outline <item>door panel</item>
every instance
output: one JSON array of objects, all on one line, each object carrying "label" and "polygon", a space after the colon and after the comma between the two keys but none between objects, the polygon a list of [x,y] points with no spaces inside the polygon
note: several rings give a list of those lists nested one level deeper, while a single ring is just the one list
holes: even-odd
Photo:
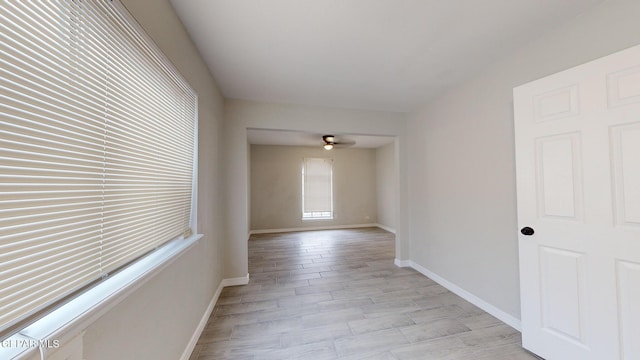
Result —
[{"label": "door panel", "polygon": [[640,310],[637,305],[640,301],[640,264],[623,261],[618,261],[617,265],[618,271],[617,271],[619,306],[621,343],[622,348],[621,355],[623,360],[640,359],[640,327]]},{"label": "door panel", "polygon": [[542,326],[556,336],[565,337],[580,344],[585,345],[585,328],[587,324],[586,312],[581,300],[585,298],[586,285],[584,279],[584,255],[579,253],[546,247],[541,247],[539,256],[541,264],[541,301],[543,305],[542,314]]},{"label": "door panel", "polygon": [[612,107],[640,102],[640,66],[639,66],[609,74],[607,78],[608,96],[609,107]]},{"label": "door panel", "polygon": [[514,94],[518,212],[519,227],[531,227],[536,231],[531,236],[519,234],[520,273],[523,346],[548,360],[565,360],[640,359],[640,235],[640,45],[516,88]]},{"label": "door panel", "polygon": [[535,122],[554,120],[570,116],[578,115],[578,87],[574,85],[568,87],[562,88],[538,95],[534,99]]},{"label": "door panel", "polygon": [[536,159],[536,171],[538,175],[537,187],[539,210],[539,216],[557,218],[565,220],[580,220],[582,204],[580,157],[580,138],[578,133],[547,137],[536,139],[537,150]]},{"label": "door panel", "polygon": [[623,125],[611,127],[612,160],[614,179],[616,224],[628,225],[640,225],[640,202],[636,200],[640,198],[640,155],[640,122],[629,125]]}]

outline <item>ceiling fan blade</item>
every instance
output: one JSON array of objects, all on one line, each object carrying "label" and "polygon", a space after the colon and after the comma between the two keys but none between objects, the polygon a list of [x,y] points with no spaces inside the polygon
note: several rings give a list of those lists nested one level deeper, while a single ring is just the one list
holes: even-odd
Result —
[{"label": "ceiling fan blade", "polygon": [[335,147],[342,148],[350,147],[355,145],[357,143],[354,141],[350,140],[346,140],[344,141],[336,142],[333,144]]},{"label": "ceiling fan blade", "polygon": [[325,145],[328,145],[339,148],[343,148],[352,146],[356,144],[356,142],[352,140],[346,139],[342,139],[342,137],[340,136],[331,135],[327,134],[322,136],[322,139]]}]

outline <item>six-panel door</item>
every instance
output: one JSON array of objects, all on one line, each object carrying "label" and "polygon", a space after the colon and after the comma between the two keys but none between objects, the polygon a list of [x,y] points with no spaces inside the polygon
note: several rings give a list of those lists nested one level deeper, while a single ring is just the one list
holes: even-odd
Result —
[{"label": "six-panel door", "polygon": [[523,346],[548,360],[621,359],[640,359],[640,45],[518,87],[514,91],[518,204],[518,220],[520,228],[528,226],[534,229],[534,235],[519,235]]}]

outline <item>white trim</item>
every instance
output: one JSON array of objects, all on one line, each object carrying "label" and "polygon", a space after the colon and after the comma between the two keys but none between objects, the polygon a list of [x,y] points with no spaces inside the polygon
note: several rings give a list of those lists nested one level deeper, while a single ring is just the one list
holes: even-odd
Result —
[{"label": "white trim", "polygon": [[249,279],[250,275],[247,273],[248,274],[244,277],[231,278],[222,280],[221,285],[223,287],[235,286],[242,285],[246,285],[249,283]]},{"label": "white trim", "polygon": [[485,311],[515,329],[521,332],[521,321],[513,316],[499,309],[455,284],[445,279],[422,266],[410,260],[400,261],[396,259],[396,261],[405,264],[433,280],[442,286]]},{"label": "white trim", "polygon": [[216,291],[200,321],[184,351],[180,359],[183,360],[188,360],[193,352],[202,333],[203,332],[214,309],[218,299],[224,287],[221,282]]},{"label": "white trim", "polygon": [[396,230],[393,228],[377,223],[374,225],[379,228],[394,234],[396,234]]},{"label": "white trim", "polygon": [[397,258],[394,260],[394,264],[399,267],[412,267],[412,263],[411,260],[402,260]]},{"label": "white trim", "polygon": [[[124,300],[131,294],[157,275],[195,245],[204,235],[198,234],[185,239],[179,239],[173,240],[92,288],[30,325],[10,338],[18,340],[25,338],[47,341],[58,340],[63,347],[99,318]],[[25,355],[32,354],[35,349],[0,348],[0,359],[23,359]],[[52,352],[58,349],[45,349],[45,353]]]},{"label": "white trim", "polygon": [[364,224],[342,225],[314,226],[310,227],[291,228],[273,229],[269,229],[251,230],[249,233],[250,235],[255,234],[279,233],[288,232],[308,231],[321,230],[329,230],[344,229],[359,228],[378,227],[378,224],[369,223],[371,224]]},{"label": "white trim", "polygon": [[218,300],[223,288],[230,286],[243,285],[247,285],[249,281],[249,273],[244,277],[240,277],[236,278],[224,279],[221,282],[201,319],[181,357],[180,360],[188,360],[191,356],[195,348],[200,337],[206,326]]}]

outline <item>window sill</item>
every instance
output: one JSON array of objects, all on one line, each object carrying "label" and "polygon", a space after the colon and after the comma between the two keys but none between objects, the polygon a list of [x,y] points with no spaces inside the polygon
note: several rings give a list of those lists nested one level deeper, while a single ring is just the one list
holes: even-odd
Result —
[{"label": "window sill", "polygon": [[0,359],[23,359],[36,354],[41,350],[46,354],[53,353],[78,335],[101,316],[111,309],[169,265],[199,241],[203,235],[198,234],[185,239],[179,239],[173,240],[92,288],[30,325],[18,333],[0,343]]}]

